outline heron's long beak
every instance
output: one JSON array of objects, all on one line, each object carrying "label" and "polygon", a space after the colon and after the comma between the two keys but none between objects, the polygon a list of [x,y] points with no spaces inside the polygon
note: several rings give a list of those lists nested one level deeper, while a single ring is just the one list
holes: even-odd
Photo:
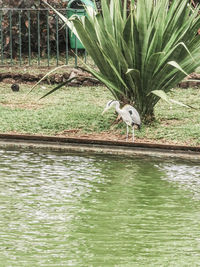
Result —
[{"label": "heron's long beak", "polygon": [[102,113],[102,115],[108,110],[106,107]]}]

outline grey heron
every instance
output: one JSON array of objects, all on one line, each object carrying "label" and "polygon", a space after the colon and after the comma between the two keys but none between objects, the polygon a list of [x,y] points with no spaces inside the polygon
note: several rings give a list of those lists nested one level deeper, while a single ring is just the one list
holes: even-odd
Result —
[{"label": "grey heron", "polygon": [[115,106],[115,109],[117,113],[121,116],[122,120],[126,123],[127,127],[126,141],[128,140],[129,126],[132,127],[132,139],[134,143],[134,125],[137,125],[140,130],[141,125],[141,121],[140,116],[138,112],[135,108],[130,105],[126,105],[121,109],[120,110],[120,105],[119,101],[111,100],[109,100],[102,114],[103,115],[107,110],[113,106]]}]

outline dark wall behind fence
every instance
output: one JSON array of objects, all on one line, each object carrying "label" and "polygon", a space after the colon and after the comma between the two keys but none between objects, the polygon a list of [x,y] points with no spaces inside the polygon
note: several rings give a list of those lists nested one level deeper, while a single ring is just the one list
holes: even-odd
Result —
[{"label": "dark wall behind fence", "polygon": [[[50,65],[68,64],[69,55],[75,55],[70,53],[71,47],[70,49],[69,39],[71,36],[68,29],[54,12],[48,9],[14,9],[4,8],[0,10],[0,65],[17,64],[21,65],[26,64],[30,65],[35,64],[39,65],[41,64]],[[61,13],[67,16],[67,9],[58,9]],[[77,47],[75,47],[74,52],[77,53]]]},{"label": "dark wall behind fence", "polygon": [[[64,64],[69,64],[71,61],[76,67],[78,59],[76,55],[78,52],[86,63],[86,53],[84,49],[79,49],[77,40],[75,37],[75,47],[71,48],[69,39],[73,36],[71,36],[67,27],[63,26],[63,22],[58,17],[55,13],[50,10],[46,9],[46,5],[40,0],[0,0],[0,65],[29,65],[48,66]],[[63,14],[67,16],[67,6],[69,1],[63,0],[48,0],[49,3]],[[101,9],[101,0],[93,0],[96,4],[97,8]]]}]

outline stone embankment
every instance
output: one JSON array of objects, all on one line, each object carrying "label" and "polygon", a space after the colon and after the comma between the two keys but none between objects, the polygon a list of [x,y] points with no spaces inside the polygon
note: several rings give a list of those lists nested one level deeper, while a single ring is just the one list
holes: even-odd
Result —
[{"label": "stone embankment", "polygon": [[[91,74],[75,68],[72,68],[65,72],[61,73],[55,73],[51,74],[42,81],[43,84],[58,84],[67,81],[67,79],[71,78],[77,76],[75,77],[78,77],[68,84],[70,86],[88,86],[101,85],[101,83],[97,80],[93,78]],[[11,84],[18,83],[22,83],[33,84],[39,81],[46,73],[46,72],[38,74],[22,73],[18,73],[10,71],[6,72],[0,73],[0,82],[2,82]],[[182,82],[178,84],[178,87],[184,88],[195,87],[197,88],[200,87],[200,74],[196,73],[192,73],[191,75],[185,78]]]},{"label": "stone embankment", "polygon": [[[97,80],[92,77],[92,75],[83,71],[74,68],[69,70],[62,73],[55,73],[51,74],[42,81],[43,84],[58,84],[67,81],[69,78],[78,77],[68,84],[70,86],[87,86],[100,85],[101,83]],[[42,69],[40,74],[20,73],[12,72],[12,71],[0,73],[0,82],[8,83],[11,84],[18,83],[22,83],[33,84],[37,82],[43,77],[45,76],[46,72],[42,73]]]}]

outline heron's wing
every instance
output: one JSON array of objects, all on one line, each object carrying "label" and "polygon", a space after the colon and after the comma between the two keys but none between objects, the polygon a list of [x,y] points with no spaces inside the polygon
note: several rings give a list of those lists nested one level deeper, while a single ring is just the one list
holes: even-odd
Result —
[{"label": "heron's wing", "polygon": [[140,116],[138,112],[135,108],[130,105],[126,104],[128,105],[126,105],[121,109],[125,111],[126,111],[130,114],[131,118],[134,123],[135,124],[140,125],[141,123],[141,121]]}]

